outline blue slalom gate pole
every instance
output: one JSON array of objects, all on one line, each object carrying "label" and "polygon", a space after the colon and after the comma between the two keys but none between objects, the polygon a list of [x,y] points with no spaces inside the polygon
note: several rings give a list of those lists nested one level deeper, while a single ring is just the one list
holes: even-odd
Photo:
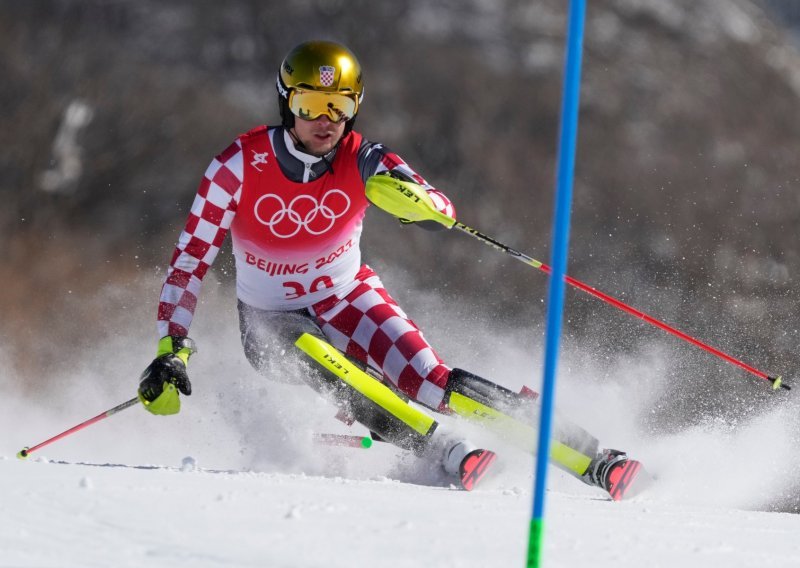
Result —
[{"label": "blue slalom gate pole", "polygon": [[585,0],[570,0],[562,106],[561,127],[559,146],[557,182],[552,240],[551,271],[549,283],[543,387],[534,488],[533,508],[530,526],[527,568],[536,568],[540,566],[544,539],[544,511],[547,471],[550,451],[556,379],[556,371],[562,324],[572,196],[577,139],[579,96],[583,39],[586,5]]}]

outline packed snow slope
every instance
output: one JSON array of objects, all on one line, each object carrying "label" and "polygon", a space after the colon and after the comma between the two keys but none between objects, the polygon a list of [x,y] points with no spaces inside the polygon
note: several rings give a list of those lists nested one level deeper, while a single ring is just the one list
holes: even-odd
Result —
[{"label": "packed snow slope", "polygon": [[[231,472],[176,466],[85,464],[33,460],[28,464],[6,456],[0,461],[3,506],[0,510],[1,567],[286,567],[463,567],[524,566],[531,495],[527,478],[501,475],[471,494],[448,487],[406,482],[379,474],[353,478],[296,474]],[[545,565],[555,567],[598,566],[706,567],[796,567],[800,561],[800,516],[786,513],[749,512],[722,506],[675,502],[654,491],[631,502],[613,503],[589,488],[583,488],[556,472],[547,505]],[[384,451],[347,450],[366,470]]]},{"label": "packed snow slope", "polygon": [[[305,387],[269,382],[255,373],[241,355],[234,310],[203,306],[194,328],[200,349],[189,364],[194,390],[177,416],[155,417],[137,405],[43,448],[22,462],[15,454],[135,396],[138,373],[151,360],[155,343],[147,317],[139,331],[109,338],[100,349],[72,353],[57,346],[39,345],[41,357],[59,357],[60,369],[44,388],[26,388],[31,378],[16,375],[0,348],[0,561],[0,568],[130,567],[475,567],[524,566],[531,506],[533,459],[485,432],[454,421],[442,422],[500,454],[492,476],[474,492],[456,491],[437,466],[382,443],[365,449],[320,446],[311,441],[314,433],[367,433],[356,425],[349,428],[334,419],[335,408]],[[800,515],[775,511],[775,504],[797,502],[796,472],[800,470],[799,409],[791,393],[769,393],[758,405],[746,396],[723,407],[709,403],[706,417],[664,411],[675,385],[661,376],[676,361],[674,343],[608,362],[564,343],[556,401],[562,414],[596,434],[603,446],[623,449],[642,461],[659,480],[650,491],[629,502],[613,503],[602,493],[551,467],[546,508],[545,565],[555,567],[596,566],[707,567],[800,567]],[[464,327],[443,328],[432,318],[423,325],[448,359],[517,390],[524,382],[536,389],[540,366],[530,329],[517,332],[483,326],[491,342],[472,340]],[[750,379],[733,372],[705,378],[734,386]],[[688,372],[682,388],[696,388],[697,397],[703,396],[703,382]],[[647,420],[656,408],[662,408],[658,423]]]},{"label": "packed snow slope", "polygon": [[[14,458],[18,450],[46,439],[131,397],[135,388],[120,381],[101,382],[112,373],[98,360],[94,370],[78,367],[48,394],[18,395],[6,380],[0,402],[0,567],[289,567],[468,567],[524,566],[532,496],[532,458],[481,432],[469,430],[465,433],[501,454],[492,477],[471,494],[454,489],[434,465],[381,443],[368,450],[314,445],[313,432],[366,433],[333,420],[334,407],[289,385],[264,385],[243,365],[198,358],[193,364],[196,391],[176,417],[152,417],[137,405],[40,450],[24,461]],[[800,566],[800,515],[756,510],[789,489],[797,466],[797,445],[787,428],[797,410],[779,405],[738,424],[708,424],[659,437],[636,430],[631,407],[647,404],[659,391],[610,383],[573,387],[565,380],[559,394],[573,416],[579,414],[597,435],[643,460],[659,480],[649,492],[629,502],[611,503],[603,493],[551,468],[546,514],[545,566],[790,567]],[[213,385],[211,379],[232,370],[243,378]],[[643,376],[644,370],[620,369],[619,375]],[[512,353],[504,353],[506,365],[516,366]],[[235,348],[222,341],[217,348]]]}]

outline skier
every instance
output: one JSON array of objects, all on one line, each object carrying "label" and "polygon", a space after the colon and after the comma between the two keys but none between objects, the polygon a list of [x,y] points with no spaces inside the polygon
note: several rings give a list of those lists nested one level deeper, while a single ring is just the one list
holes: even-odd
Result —
[{"label": "skier", "polygon": [[[465,489],[473,489],[496,455],[444,430],[426,413],[407,403],[408,398],[437,413],[489,417],[488,422],[517,421],[517,426],[532,420],[534,391],[515,393],[466,371],[445,365],[414,323],[393,300],[374,271],[361,262],[360,239],[366,206],[365,184],[372,175],[388,175],[424,189],[439,210],[454,218],[453,203],[386,147],[367,140],[352,128],[364,96],[362,69],[353,53],[342,45],[327,41],[309,41],[293,48],[281,63],[276,84],[282,125],[257,127],[242,135],[212,161],[203,178],[169,266],[158,309],[159,342],[156,358],[142,374],[138,394],[146,409],[155,414],[174,414],[181,408],[178,393],[192,394],[185,366],[196,346],[188,336],[202,280],[215,258],[229,229],[232,233],[241,338],[246,358],[261,375],[287,380],[287,368],[299,369],[294,377],[335,400],[345,418],[365,425],[375,436],[409,450],[438,459],[447,473],[457,477]],[[553,462],[577,477],[620,498],[639,464],[616,450],[599,451],[596,438],[563,419],[556,425]]]}]

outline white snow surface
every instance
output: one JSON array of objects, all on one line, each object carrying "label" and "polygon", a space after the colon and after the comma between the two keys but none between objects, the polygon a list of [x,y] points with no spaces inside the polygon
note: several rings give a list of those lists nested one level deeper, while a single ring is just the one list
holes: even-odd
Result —
[{"label": "white snow surface", "polygon": [[[244,362],[233,322],[212,318],[198,324],[200,351],[189,364],[195,391],[176,417],[153,417],[137,405],[45,447],[23,461],[15,458],[18,449],[36,444],[134,396],[136,376],[150,356],[148,338],[124,338],[124,345],[142,345],[141,350],[109,347],[118,357],[96,356],[64,364],[64,375],[45,392],[22,391],[19,377],[0,374],[0,568],[115,567],[487,567],[525,566],[532,499],[533,458],[484,433],[449,421],[444,425],[461,429],[477,443],[496,450],[500,456],[491,476],[473,493],[457,490],[435,465],[382,443],[367,449],[322,447],[311,442],[312,432],[365,434],[357,425],[349,428],[333,419],[335,409],[303,387],[265,384]],[[656,353],[632,363],[617,363],[609,379],[576,383],[573,377],[590,375],[597,362],[574,363],[566,346],[557,399],[564,414],[575,416],[607,446],[618,447],[641,459],[658,479],[650,491],[627,502],[613,503],[601,492],[550,467],[546,505],[544,566],[757,567],[800,567],[800,515],[765,511],[767,503],[789,491],[800,462],[796,429],[797,405],[779,405],[733,424],[714,422],[661,435],[645,432],[634,424],[661,396],[656,371],[665,358]],[[495,334],[490,356],[478,346],[458,353],[445,340],[443,349],[472,363],[471,369],[491,377],[505,371],[512,389],[532,380],[539,366],[521,348],[524,338]],[[212,342],[201,340],[217,325],[229,330]],[[462,342],[457,331],[449,332],[450,342]],[[120,369],[136,369],[129,377],[120,377]]]},{"label": "white snow surface", "polygon": [[[471,494],[448,487],[408,482],[381,475],[347,477],[203,469],[182,471],[180,466],[62,462],[31,458],[28,463],[4,456],[0,463],[3,484],[0,514],[0,567],[133,566],[343,567],[364,566],[411,567],[524,566],[531,496],[527,478],[502,474]],[[629,502],[616,503],[555,473],[553,487],[547,496],[545,566],[662,566],[791,567],[800,561],[800,516],[786,513],[749,512],[719,505],[680,502],[654,491]],[[388,456],[373,450],[351,450],[350,460],[367,462]]]}]

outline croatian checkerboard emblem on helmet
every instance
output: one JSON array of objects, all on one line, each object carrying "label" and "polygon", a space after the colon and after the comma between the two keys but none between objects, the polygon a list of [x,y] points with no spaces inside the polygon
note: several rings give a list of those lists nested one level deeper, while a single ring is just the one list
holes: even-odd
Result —
[{"label": "croatian checkerboard emblem on helmet", "polygon": [[325,65],[319,67],[320,75],[320,81],[321,85],[325,87],[331,87],[334,81],[335,68],[332,66]]}]

